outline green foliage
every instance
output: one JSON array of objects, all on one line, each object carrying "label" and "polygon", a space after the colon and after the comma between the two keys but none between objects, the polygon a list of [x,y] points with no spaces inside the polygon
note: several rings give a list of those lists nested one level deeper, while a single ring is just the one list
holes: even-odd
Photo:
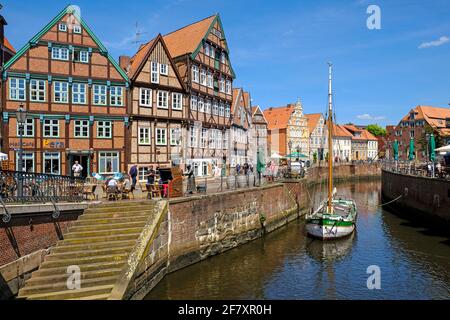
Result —
[{"label": "green foliage", "polygon": [[435,138],[436,148],[438,148],[444,145],[442,139],[439,135],[437,131],[434,130],[431,126],[427,124],[424,128],[424,132],[422,136],[417,139],[417,143],[420,144],[420,151],[424,151],[426,154],[427,150],[427,146],[428,142],[426,138],[426,134],[433,134]]},{"label": "green foliage", "polygon": [[371,124],[367,126],[367,130],[375,136],[378,137],[387,135],[386,134],[386,130],[387,129],[383,128],[377,124]]}]

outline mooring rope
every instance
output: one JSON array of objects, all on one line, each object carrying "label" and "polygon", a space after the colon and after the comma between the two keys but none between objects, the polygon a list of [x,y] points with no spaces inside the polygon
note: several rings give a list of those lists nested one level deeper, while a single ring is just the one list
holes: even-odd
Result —
[{"label": "mooring rope", "polygon": [[385,203],[377,206],[380,207],[387,205],[400,199],[403,195],[400,195],[400,196],[386,203]]}]

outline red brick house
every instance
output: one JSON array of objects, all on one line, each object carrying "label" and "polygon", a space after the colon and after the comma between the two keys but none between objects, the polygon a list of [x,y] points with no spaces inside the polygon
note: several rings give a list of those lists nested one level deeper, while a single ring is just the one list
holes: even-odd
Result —
[{"label": "red brick house", "polygon": [[24,166],[26,171],[66,175],[70,175],[72,164],[78,160],[84,168],[84,176],[93,173],[107,174],[125,170],[125,155],[128,151],[127,136],[127,129],[129,118],[127,114],[128,96],[128,77],[111,56],[80,15],[77,7],[67,6],[13,56],[5,65],[2,74],[3,85],[2,90],[2,151],[9,154],[9,159],[15,161],[17,170],[17,152],[19,148],[19,130],[16,119],[16,110],[22,105],[27,111],[28,116],[23,132]]}]

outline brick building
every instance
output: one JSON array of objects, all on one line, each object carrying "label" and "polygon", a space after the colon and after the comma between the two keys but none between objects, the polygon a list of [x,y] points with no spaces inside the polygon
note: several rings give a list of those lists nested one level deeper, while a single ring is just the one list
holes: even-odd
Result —
[{"label": "brick building", "polygon": [[[392,145],[396,139],[399,143],[399,160],[408,160],[410,140],[413,139],[415,143],[415,159],[422,161],[426,161],[427,156],[426,133],[434,133],[441,145],[450,144],[450,108],[442,108],[427,106],[420,106],[420,105],[412,109],[401,119],[397,126],[393,129],[393,134],[389,134],[387,142],[389,146],[388,148],[392,149]],[[389,151],[389,158],[392,159],[393,153]]]},{"label": "brick building", "polygon": [[197,176],[208,176],[212,175],[216,166],[222,167],[230,162],[227,158],[231,121],[232,83],[235,75],[231,65],[228,46],[220,16],[216,14],[170,33],[163,36],[164,40],[183,81],[189,96],[188,100],[187,141],[185,155],[187,164],[193,165],[194,171]]},{"label": "brick building", "polygon": [[24,164],[25,170],[55,174],[70,175],[73,162],[78,161],[84,166],[83,175],[94,173],[106,174],[125,170],[125,155],[129,150],[126,142],[129,119],[127,113],[128,77],[110,55],[108,51],[81,17],[77,7],[67,6],[40,31],[5,64],[2,74],[2,149],[17,164],[17,153],[19,146],[19,130],[16,119],[16,111],[21,105],[26,109],[28,115],[23,132]]},{"label": "brick building", "polygon": [[131,93],[130,114],[131,118],[130,151],[127,162],[129,167],[133,164],[138,164],[139,180],[143,181],[150,165],[164,167],[170,167],[173,162],[179,164],[183,160],[187,134],[186,124],[188,116],[188,107],[184,84],[172,59],[162,36],[158,34],[156,38],[141,46],[137,53],[132,58],[120,57],[120,66],[126,70],[131,82]]}]

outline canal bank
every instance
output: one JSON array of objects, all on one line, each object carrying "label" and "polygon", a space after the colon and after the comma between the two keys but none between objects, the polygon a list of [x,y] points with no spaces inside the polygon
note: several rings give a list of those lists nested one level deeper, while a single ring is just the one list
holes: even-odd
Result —
[{"label": "canal bank", "polygon": [[[258,188],[241,189],[210,195],[195,196],[170,200],[168,206],[162,205],[161,208],[168,208],[139,218],[144,226],[138,234],[134,227],[128,231],[117,222],[110,226],[104,220],[99,220],[104,214],[111,215],[107,220],[125,220],[115,215],[128,214],[120,210],[112,215],[107,207],[89,207],[89,214],[85,217],[82,225],[73,227],[73,231],[63,235],[67,239],[59,240],[56,247],[60,248],[57,254],[49,255],[44,258],[48,265],[62,265],[79,262],[82,274],[85,267],[94,268],[83,263],[99,259],[94,255],[100,252],[114,250],[107,247],[107,240],[103,245],[103,235],[107,234],[114,238],[113,232],[132,232],[137,241],[129,249],[128,259],[119,258],[123,260],[117,282],[100,289],[109,291],[101,294],[101,298],[118,299],[142,299],[165,275],[256,239],[265,234],[281,227],[308,211],[311,205],[311,196],[314,192],[314,186],[320,185],[326,177],[326,167],[311,169],[306,179],[273,184]],[[379,166],[375,164],[336,166],[335,175],[338,180],[353,179],[366,179],[379,176]],[[90,251],[81,254],[88,257],[79,260],[71,258],[82,253],[72,252],[63,253],[64,242],[69,243],[69,247],[82,247]],[[76,290],[70,293],[64,292],[60,295],[54,294],[50,297],[78,297]],[[101,230],[85,223],[94,218],[97,223],[102,223]],[[38,293],[41,287],[28,288],[26,292]],[[96,286],[96,278],[88,280],[91,286]],[[30,279],[34,283],[41,283],[45,279]],[[90,244],[91,236],[96,241],[95,248]],[[119,241],[115,241],[116,246],[125,246]],[[114,255],[108,253],[108,259],[115,259]],[[3,241],[1,246],[8,245],[8,241]],[[47,285],[45,289],[47,293],[51,288]],[[88,274],[103,270],[93,270]],[[57,283],[60,288],[65,283]],[[129,235],[120,235],[126,239]],[[63,278],[60,274],[58,282]],[[70,255],[70,259],[63,257]],[[23,276],[17,273],[18,278]],[[54,221],[47,224],[53,225]],[[105,280],[101,278],[97,282]]]},{"label": "canal bank", "polygon": [[[191,299],[195,300],[216,299],[355,299],[450,299],[450,255],[448,249],[450,240],[412,223],[393,214],[381,205],[381,180],[342,182],[338,187],[339,193],[353,198],[357,202],[359,214],[356,231],[353,237],[326,243],[308,238],[304,231],[304,223],[302,219],[296,220],[254,241],[168,275],[149,293],[145,299]],[[372,265],[380,266],[381,273],[381,290],[369,290],[366,285],[368,276],[367,268]]]},{"label": "canal bank", "polygon": [[382,182],[381,190],[383,199],[385,203],[389,203],[391,210],[397,214],[409,218],[413,218],[436,227],[449,233],[450,221],[450,181],[441,179],[410,175],[386,170],[382,170],[381,178]]}]

